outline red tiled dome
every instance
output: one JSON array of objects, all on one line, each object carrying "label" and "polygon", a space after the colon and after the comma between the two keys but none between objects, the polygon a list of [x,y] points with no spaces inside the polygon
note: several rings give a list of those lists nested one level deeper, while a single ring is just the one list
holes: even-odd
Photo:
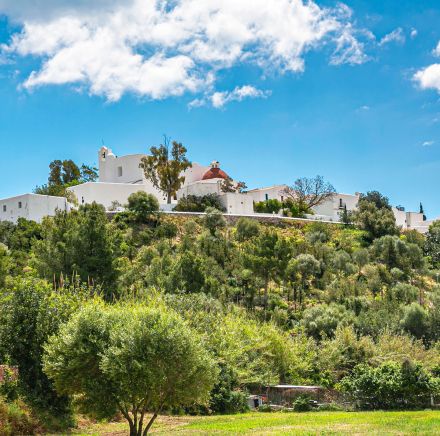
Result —
[{"label": "red tiled dome", "polygon": [[224,171],[217,167],[212,167],[203,175],[202,180],[206,180],[218,178],[224,179],[228,179],[229,177]]}]

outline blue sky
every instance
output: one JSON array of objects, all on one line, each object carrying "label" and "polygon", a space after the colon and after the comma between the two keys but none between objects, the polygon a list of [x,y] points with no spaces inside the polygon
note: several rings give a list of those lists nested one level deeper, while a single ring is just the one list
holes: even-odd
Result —
[{"label": "blue sky", "polygon": [[[119,14],[119,0],[98,1],[95,10],[84,9],[80,0],[75,11],[52,0],[0,0],[0,151],[0,198],[31,191],[35,186],[46,182],[49,162],[54,159],[72,158],[79,163],[94,163],[102,140],[119,155],[142,152],[159,143],[164,133],[184,143],[192,160],[205,164],[216,159],[233,178],[246,181],[250,188],[292,182],[298,177],[321,174],[341,192],[349,193],[379,190],[389,197],[392,203],[415,211],[421,201],[429,218],[440,216],[439,184],[440,180],[440,74],[436,67],[439,58],[434,51],[440,39],[440,4],[436,1],[374,1],[346,0],[344,8],[329,0],[304,5],[298,0],[272,0],[271,6],[291,8],[288,16],[268,10],[269,22],[257,15],[243,37],[242,18],[226,1],[219,28],[201,14],[196,0],[173,1],[158,15],[163,26],[176,3],[187,3],[183,18],[195,10],[199,13],[196,22],[185,17],[185,38],[173,26],[170,30],[148,26],[139,18],[134,25],[133,35],[124,34],[134,18]],[[150,0],[133,0],[133,15],[140,17],[137,8],[145,6]],[[107,24],[116,17],[123,31]],[[238,17],[230,27],[230,16]],[[97,34],[105,34],[104,40],[98,40]]]}]

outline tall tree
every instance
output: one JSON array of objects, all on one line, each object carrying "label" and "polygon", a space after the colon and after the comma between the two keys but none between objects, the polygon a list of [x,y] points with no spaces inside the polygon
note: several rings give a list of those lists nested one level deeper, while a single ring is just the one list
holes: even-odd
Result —
[{"label": "tall tree", "polygon": [[170,147],[170,140],[165,137],[164,143],[157,147],[151,147],[150,152],[152,154],[141,159],[140,167],[144,170],[145,177],[152,182],[154,187],[166,194],[167,198],[167,203],[170,204],[172,199],[185,181],[185,176],[181,173],[192,166],[191,162],[186,157],[187,149],[181,144],[174,140]]},{"label": "tall tree", "polygon": [[336,192],[334,186],[323,179],[323,177],[319,175],[313,178],[309,178],[303,177],[296,180],[293,186],[287,186],[282,192],[286,197],[290,199],[309,210],[313,207],[321,204],[327,200],[333,198]]},{"label": "tall tree", "polygon": [[[111,418],[118,410],[128,422],[131,436],[147,436],[156,418],[162,411],[176,409],[207,401],[211,390],[217,378],[217,369],[214,361],[203,345],[201,337],[174,312],[163,307],[151,308],[130,304],[108,307],[98,304],[91,304],[75,315],[60,331],[58,335],[51,338],[46,348],[44,368],[49,377],[53,379],[58,392],[75,396],[85,412],[103,418]],[[144,428],[144,420],[149,412],[150,418]]]}]

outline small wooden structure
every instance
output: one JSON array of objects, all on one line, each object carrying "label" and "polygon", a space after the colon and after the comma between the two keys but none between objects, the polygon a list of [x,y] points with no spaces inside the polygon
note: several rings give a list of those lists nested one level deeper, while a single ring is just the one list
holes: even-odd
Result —
[{"label": "small wooden structure", "polygon": [[324,399],[326,390],[323,387],[317,386],[282,385],[272,385],[266,387],[267,400],[268,404],[290,407],[297,397],[306,395],[313,401],[320,404]]}]

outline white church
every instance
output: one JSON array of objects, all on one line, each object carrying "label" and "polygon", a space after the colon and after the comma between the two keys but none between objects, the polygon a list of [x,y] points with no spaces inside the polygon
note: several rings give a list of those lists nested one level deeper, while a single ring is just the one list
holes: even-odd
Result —
[{"label": "white church", "polygon": [[[180,198],[189,195],[202,196],[208,194],[217,194],[227,213],[232,215],[249,216],[262,216],[254,211],[254,203],[271,199],[276,199],[282,202],[285,198],[283,192],[287,185],[277,185],[269,187],[253,189],[243,193],[224,193],[221,184],[230,177],[221,168],[216,160],[207,167],[194,162],[184,173],[185,181],[171,204],[167,204],[166,196],[154,187],[150,181],[146,179],[143,170],[140,166],[141,159],[147,155],[139,154],[116,156],[109,147],[102,146],[98,152],[99,172],[99,181],[81,184],[68,189],[76,200],[75,205],[68,202],[66,198],[32,194],[26,194],[0,200],[0,220],[15,222],[21,217],[39,222],[46,216],[53,216],[57,210],[70,210],[78,205],[89,204],[95,202],[101,204],[108,210],[114,210],[116,206],[123,207],[132,193],[143,191],[156,196],[164,212],[171,212]],[[313,215],[308,215],[308,219],[332,222],[339,222],[341,213],[345,208],[349,211],[356,210],[360,194],[338,194],[313,209]],[[422,213],[406,212],[401,208],[393,208],[397,225],[404,229],[415,229],[425,233],[433,221],[426,221]]]}]

